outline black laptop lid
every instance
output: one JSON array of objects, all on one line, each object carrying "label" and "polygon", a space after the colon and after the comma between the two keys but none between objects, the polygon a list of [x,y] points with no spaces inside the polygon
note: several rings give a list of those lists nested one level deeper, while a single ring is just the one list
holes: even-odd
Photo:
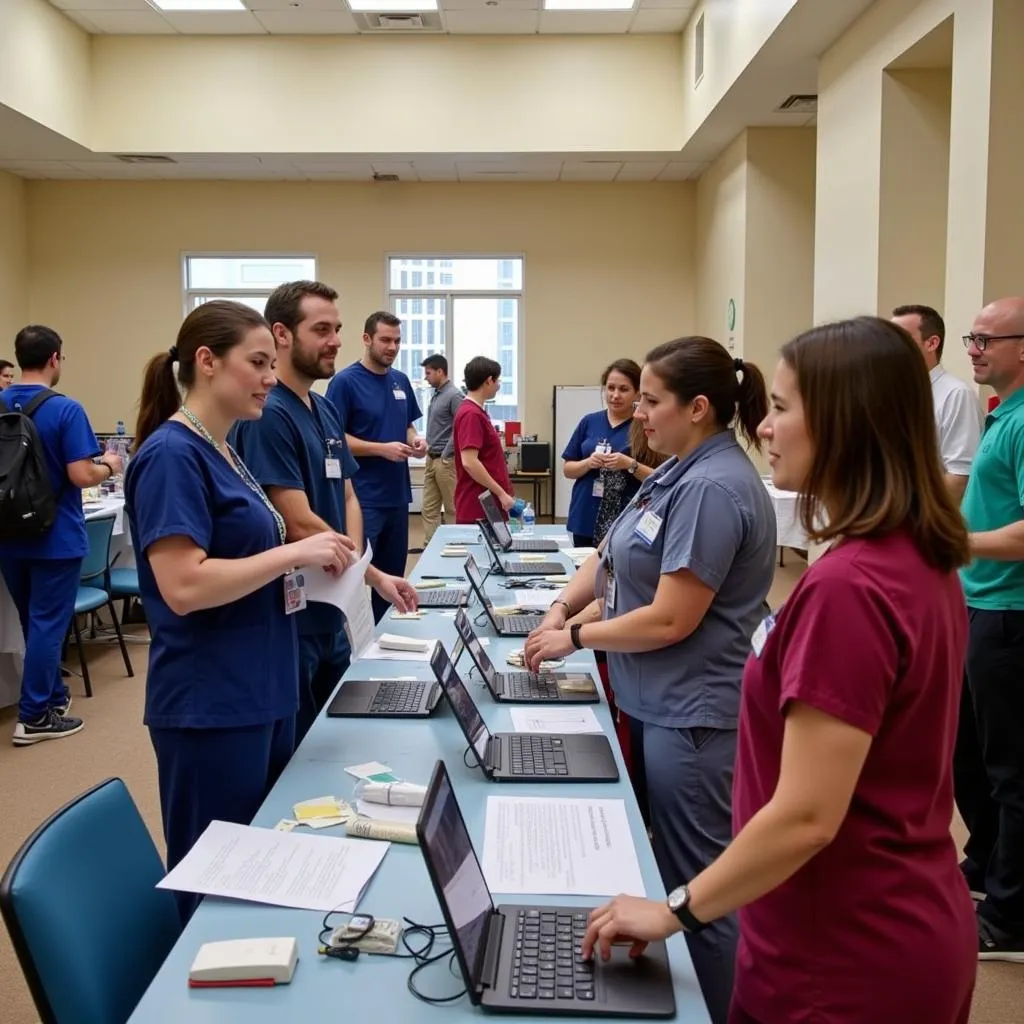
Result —
[{"label": "black laptop lid", "polygon": [[442,687],[468,742],[481,764],[486,764],[487,749],[491,736],[476,706],[443,645],[438,643],[431,658],[430,665],[439,683]]},{"label": "black laptop lid", "polygon": [[480,1000],[480,981],[489,922],[496,911],[443,761],[437,760],[416,826],[419,844],[453,944],[471,1001],[475,1004]]},{"label": "black laptop lid", "polygon": [[496,628],[495,616],[492,602],[484,590],[484,579],[474,558],[470,554],[464,564],[464,571],[470,584],[480,600],[488,617]]},{"label": "black laptop lid", "polygon": [[502,549],[507,550],[512,546],[512,538],[502,512],[491,492],[486,491],[481,493],[479,499],[488,521],[491,525],[495,539]]},{"label": "black laptop lid", "polygon": [[493,683],[497,680],[498,674],[493,664],[489,658],[473,628],[469,618],[465,611],[460,609],[455,618],[455,626],[463,645],[467,648],[481,673],[489,682]]}]

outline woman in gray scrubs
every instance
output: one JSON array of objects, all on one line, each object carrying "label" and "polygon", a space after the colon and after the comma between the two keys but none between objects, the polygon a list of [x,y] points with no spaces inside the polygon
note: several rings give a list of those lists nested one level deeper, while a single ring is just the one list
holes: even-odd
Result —
[{"label": "woman in gray scrubs", "polygon": [[[741,677],[753,632],[765,613],[765,600],[773,578],[776,537],[774,512],[761,477],[735,436],[733,422],[751,446],[760,447],[756,429],[768,410],[764,377],[755,365],[733,358],[717,341],[690,336],[661,345],[647,354],[636,413],[651,449],[671,456],[644,484],[610,530],[600,551],[585,563],[525,645],[529,668],[587,646],[608,652],[610,677],[617,704],[632,719],[634,768],[646,776],[637,787],[642,800],[645,784],[655,855],[667,891],[690,880],[719,855],[731,839],[731,791]],[[686,938],[713,1024],[725,1023],[731,996],[737,934],[736,920],[732,916]],[[597,598],[604,600],[604,619],[566,628],[567,620]]]}]

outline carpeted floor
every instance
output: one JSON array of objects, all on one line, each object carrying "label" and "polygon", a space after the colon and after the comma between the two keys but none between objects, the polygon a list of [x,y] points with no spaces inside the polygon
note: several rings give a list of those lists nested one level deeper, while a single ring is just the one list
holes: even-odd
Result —
[{"label": "carpeted floor", "polygon": [[[0,869],[6,865],[24,838],[48,814],[87,787],[110,776],[123,777],[161,848],[159,811],[153,755],[146,731],[141,724],[147,648],[138,643],[129,647],[136,673],[135,679],[126,678],[118,649],[92,647],[88,653],[95,696],[85,700],[80,679],[71,681],[76,711],[87,723],[82,733],[66,740],[20,749],[11,746],[8,739],[15,720],[14,709],[0,710]],[[971,1023],[976,1024],[1007,1024],[1024,1019],[1024,965],[988,964],[981,966]],[[31,1024],[38,1020],[4,929],[0,929],[0,1024]],[[806,563],[787,551],[785,568],[778,570],[770,600],[774,607],[785,598]],[[411,545],[422,544],[418,518],[411,519]],[[882,1024],[930,1024],[922,1020],[878,1022]]]}]

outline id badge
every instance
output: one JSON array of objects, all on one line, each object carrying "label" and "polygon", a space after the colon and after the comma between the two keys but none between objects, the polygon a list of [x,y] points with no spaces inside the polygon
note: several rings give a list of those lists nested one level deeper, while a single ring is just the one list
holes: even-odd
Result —
[{"label": "id badge", "polygon": [[775,626],[776,620],[774,614],[770,614],[763,619],[754,632],[751,639],[751,646],[756,657],[760,658],[768,637]]},{"label": "id badge", "polygon": [[598,479],[593,483],[592,494],[593,498],[603,498],[604,492],[604,483],[602,479]]},{"label": "id badge", "polygon": [[634,535],[640,538],[643,542],[649,546],[653,544],[657,537],[662,524],[662,517],[651,511],[647,511],[643,515],[634,530]]},{"label": "id badge", "polygon": [[606,609],[609,611],[614,611],[616,606],[616,600],[617,584],[614,576],[609,576],[607,580],[605,598]]},{"label": "id badge", "polygon": [[284,576],[284,598],[286,615],[291,615],[306,608],[307,601],[306,596],[306,588],[304,574],[298,571],[292,571]]},{"label": "id badge", "polygon": [[341,468],[341,464],[339,459],[329,457],[325,459],[325,474],[327,479],[341,479],[342,475]]},{"label": "id badge", "polygon": [[395,400],[406,400],[407,396],[403,389],[397,387],[392,390]]}]

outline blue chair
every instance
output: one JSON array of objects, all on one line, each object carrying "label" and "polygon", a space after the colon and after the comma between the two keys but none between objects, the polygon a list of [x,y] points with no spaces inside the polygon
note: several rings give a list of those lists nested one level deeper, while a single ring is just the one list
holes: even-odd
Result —
[{"label": "blue chair", "polygon": [[122,622],[126,622],[129,616],[131,599],[139,599],[141,595],[137,568],[133,567],[116,568],[113,563],[108,571],[108,583],[106,588],[113,600],[122,600]]},{"label": "blue chair", "polygon": [[108,570],[110,544],[116,516],[110,515],[89,519],[85,523],[89,546],[89,550],[82,564],[80,579],[71,626],[74,634],[81,665],[86,696],[92,697],[92,687],[79,624],[78,617],[105,607],[109,608],[128,676],[133,677],[134,673],[112,598],[106,587]]},{"label": "blue chair", "polygon": [[154,887],[166,874],[161,858],[132,798],[120,778],[111,778],[85,792],[52,815],[34,831],[15,855],[0,882],[0,909],[42,1024],[125,1024],[180,934],[180,920],[172,892]]}]

